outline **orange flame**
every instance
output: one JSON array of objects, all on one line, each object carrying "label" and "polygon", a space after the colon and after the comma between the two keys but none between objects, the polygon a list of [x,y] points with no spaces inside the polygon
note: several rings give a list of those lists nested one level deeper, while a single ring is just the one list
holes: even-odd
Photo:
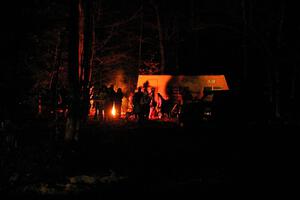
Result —
[{"label": "orange flame", "polygon": [[113,103],[113,105],[111,113],[113,116],[114,118],[116,115],[115,103]]}]

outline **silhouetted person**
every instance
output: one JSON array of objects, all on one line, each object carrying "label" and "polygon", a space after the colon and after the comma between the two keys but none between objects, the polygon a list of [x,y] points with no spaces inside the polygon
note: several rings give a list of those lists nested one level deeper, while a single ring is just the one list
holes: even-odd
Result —
[{"label": "silhouetted person", "polygon": [[160,93],[158,93],[158,102],[157,106],[159,115],[159,118],[163,118],[166,114],[169,118],[170,117],[170,113],[172,108],[172,104],[171,100],[167,99],[169,100],[164,99]]},{"label": "silhouetted person", "polygon": [[141,99],[143,95],[142,90],[141,92],[141,87],[139,87],[137,92],[134,94],[133,99],[133,111],[136,119],[138,119],[140,115],[141,111]]},{"label": "silhouetted person", "polygon": [[102,86],[102,87],[97,94],[97,105],[96,103],[97,107],[94,109],[96,109],[95,114],[95,118],[100,117],[100,119],[105,120],[105,108],[107,96],[107,90],[106,86]]},{"label": "silhouetted person", "polygon": [[114,86],[113,85],[109,85],[111,86],[107,89],[107,93],[105,110],[106,119],[111,119],[112,117],[112,113],[111,113],[115,99],[115,94],[116,94],[114,90]]},{"label": "silhouetted person", "polygon": [[131,91],[128,97],[127,105],[126,118],[127,119],[132,115],[134,114],[133,109],[134,109],[133,100],[134,93],[132,92]]},{"label": "silhouetted person", "polygon": [[148,119],[150,110],[150,99],[149,94],[147,90],[146,91],[145,89],[140,102],[141,106],[141,111],[140,115],[139,120],[143,120],[143,121]]},{"label": "silhouetted person", "polygon": [[109,93],[109,88],[108,88],[105,86],[104,85],[105,89],[105,94],[106,92],[104,103],[104,120],[108,120],[110,117],[111,113],[112,103]]},{"label": "silhouetted person", "polygon": [[156,110],[157,103],[155,99],[155,88],[152,88],[151,90],[151,94],[149,95],[150,99],[150,105],[149,118],[152,119],[154,118],[156,113],[155,112],[155,108]]},{"label": "silhouetted person", "polygon": [[117,116],[119,119],[121,116],[121,110],[122,104],[122,100],[124,96],[121,88],[118,88],[118,89],[115,96],[115,104]]},{"label": "silhouetted person", "polygon": [[98,119],[99,113],[99,107],[100,109],[99,102],[99,96],[100,90],[96,91],[94,91],[93,99],[94,103],[93,101],[93,106],[95,110],[94,118],[95,120]]}]

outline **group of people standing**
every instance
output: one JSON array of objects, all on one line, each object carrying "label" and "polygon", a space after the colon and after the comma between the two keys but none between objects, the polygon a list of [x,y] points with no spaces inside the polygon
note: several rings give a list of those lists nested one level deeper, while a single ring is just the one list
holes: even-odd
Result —
[{"label": "group of people standing", "polygon": [[141,87],[139,87],[137,92],[134,93],[132,101],[133,107],[133,113],[136,119],[137,119],[140,121],[142,121],[148,119],[150,114],[150,108],[152,107],[151,104],[155,103],[154,95],[154,91],[149,94],[148,90],[146,89],[145,88],[143,92]]},{"label": "group of people standing", "polygon": [[[94,91],[93,98],[93,106],[95,109],[94,119],[99,119],[104,121],[109,120],[113,117],[120,118],[121,116],[121,112],[122,100],[124,96],[124,95],[121,88],[118,88],[116,92],[114,89],[114,85],[110,85],[109,87],[103,86],[98,90]],[[114,105],[115,109],[115,116],[112,115],[112,111]]]},{"label": "group of people standing", "polygon": [[148,89],[147,87],[141,88],[143,87],[139,87],[137,91],[133,95],[132,99],[132,103],[133,107],[132,112],[128,113],[128,115],[134,115],[136,119],[140,122],[150,119],[161,118],[165,112],[167,114],[166,110],[171,103],[160,95],[160,93],[157,93],[157,98],[155,98],[155,88]]},{"label": "group of people standing", "polygon": [[135,118],[139,121],[150,119],[157,119],[167,118],[178,117],[181,111],[183,105],[192,101],[193,97],[188,87],[184,88],[179,88],[177,95],[173,94],[172,96],[171,91],[169,97],[165,98],[159,93],[154,93],[156,92],[155,88],[151,87],[150,88],[147,84],[143,87],[139,87],[137,91],[133,95],[132,99],[133,109],[128,115],[134,114]]},{"label": "group of people standing", "polygon": [[[122,104],[122,100],[125,95],[119,87],[116,92],[113,85],[108,86],[110,87],[103,86],[99,89],[94,91],[92,97],[93,101],[93,105],[92,105],[95,110],[94,119],[97,120],[101,120],[106,121],[112,119],[113,117],[118,119],[121,118]],[[156,113],[157,102],[155,100],[155,88],[151,89],[151,92],[144,88],[143,91],[140,86],[137,91],[128,97],[128,103],[127,108],[128,106],[127,114],[129,113],[128,110],[131,108],[130,114],[133,114],[138,121],[142,121],[151,118],[153,118]],[[115,116],[112,115],[113,106],[115,109]]]},{"label": "group of people standing", "polygon": [[[150,119],[163,118],[164,116],[171,117],[171,113],[174,108],[180,109],[182,102],[180,104],[172,99],[164,99],[162,95],[159,93],[156,94],[155,88],[146,85],[143,87],[138,87],[137,91],[129,95],[127,99],[127,109],[123,110],[123,111],[127,110],[126,115],[127,120],[131,115],[140,122]],[[122,100],[125,96],[121,88],[119,88],[115,92],[113,84],[108,87],[104,86],[97,90],[93,92],[93,107],[95,110],[94,119],[97,119],[105,121],[113,118],[120,119],[122,111]],[[183,98],[187,96],[185,93],[182,93],[182,99],[187,100],[190,98]],[[115,109],[115,115],[112,114],[113,106]]]}]

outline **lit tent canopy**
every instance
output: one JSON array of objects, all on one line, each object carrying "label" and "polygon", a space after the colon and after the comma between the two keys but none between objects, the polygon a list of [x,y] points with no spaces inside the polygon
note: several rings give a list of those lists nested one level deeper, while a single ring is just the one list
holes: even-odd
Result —
[{"label": "lit tent canopy", "polygon": [[175,90],[179,88],[187,88],[191,93],[194,98],[199,99],[203,97],[203,90],[214,91],[225,91],[230,89],[227,84],[226,79],[224,75],[208,75],[190,76],[178,75],[180,76],[164,75],[139,75],[138,80],[137,87],[143,87],[144,83],[148,82],[150,87],[155,89],[156,93],[160,93],[164,98],[168,98],[170,94],[169,90]]}]

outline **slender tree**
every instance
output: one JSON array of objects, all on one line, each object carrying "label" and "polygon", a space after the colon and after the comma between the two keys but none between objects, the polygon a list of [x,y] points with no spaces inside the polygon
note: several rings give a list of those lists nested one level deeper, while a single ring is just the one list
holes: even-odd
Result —
[{"label": "slender tree", "polygon": [[242,8],[242,12],[243,26],[243,80],[244,84],[247,83],[247,64],[248,60],[247,59],[248,55],[247,48],[247,42],[248,28],[248,24],[247,9],[246,0],[242,0],[241,4]]},{"label": "slender tree", "polygon": [[153,1],[151,1],[151,3],[154,9],[156,18],[157,27],[159,39],[160,58],[160,70],[161,74],[164,74],[165,68],[165,56],[164,39],[164,34],[160,16],[159,9],[158,5]]},{"label": "slender tree", "polygon": [[79,133],[80,123],[86,120],[88,114],[89,96],[89,87],[91,76],[91,63],[93,55],[94,28],[92,6],[92,2],[87,0],[75,0],[71,2],[70,20],[70,24],[69,67],[69,78],[71,89],[71,103],[66,125],[65,138],[66,141],[78,140]]},{"label": "slender tree", "polygon": [[[281,117],[280,104],[280,89],[279,84],[280,74],[279,76],[280,66],[279,68],[280,63],[278,61],[275,68],[274,75],[274,85],[277,87],[274,87],[274,91],[275,109],[275,116],[276,118],[280,118]],[[278,56],[280,55],[279,53],[282,47],[282,42],[283,28],[285,20],[285,2],[283,2],[280,6],[280,13],[278,27],[277,39],[276,44],[277,42],[277,52]]]}]

